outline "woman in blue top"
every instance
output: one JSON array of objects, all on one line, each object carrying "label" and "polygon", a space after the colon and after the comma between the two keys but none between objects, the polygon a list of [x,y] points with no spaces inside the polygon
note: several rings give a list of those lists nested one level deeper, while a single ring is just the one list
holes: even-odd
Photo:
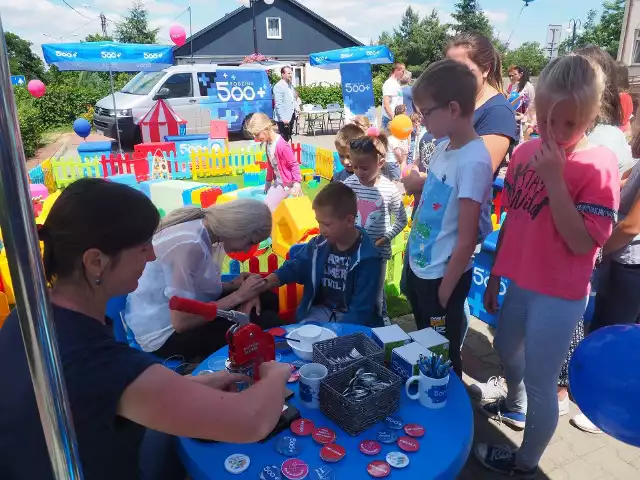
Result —
[{"label": "woman in blue top", "polygon": [[[157,209],[144,194],[127,186],[101,179],[84,178],[68,186],[56,201],[38,233],[44,245],[43,263],[48,284],[60,360],[77,440],[82,470],[86,480],[131,480],[144,478],[167,479],[167,468],[160,475],[144,467],[169,459],[166,452],[150,449],[151,435],[156,446],[160,433],[237,443],[260,441],[270,433],[280,417],[290,370],[284,363],[268,362],[261,366],[260,381],[242,392],[232,391],[236,381],[245,377],[224,372],[189,378],[181,376],[160,364],[151,355],[114,340],[111,319],[105,318],[108,299],[135,291],[146,264],[156,259],[151,239],[160,219]],[[54,478],[39,414],[17,316],[14,310],[0,330],[0,363],[6,367],[0,377],[0,475],[3,480],[33,479],[49,480]]]}]

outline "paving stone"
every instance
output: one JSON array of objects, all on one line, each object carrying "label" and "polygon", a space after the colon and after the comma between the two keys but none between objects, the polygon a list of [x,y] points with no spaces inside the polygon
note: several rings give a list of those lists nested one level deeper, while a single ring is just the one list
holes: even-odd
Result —
[{"label": "paving stone", "polygon": [[543,472],[539,473],[536,478],[540,480],[572,480],[564,468],[560,467],[547,472],[547,473]]},{"label": "paving stone", "polygon": [[607,473],[619,480],[637,480],[640,476],[637,469],[620,459],[617,455],[615,450],[610,446],[606,446],[585,456],[584,460],[591,465],[595,467],[599,467],[604,473]]},{"label": "paving stone", "polygon": [[583,458],[579,458],[563,466],[562,468],[567,474],[569,479],[576,480],[596,480],[604,473],[599,467],[589,464]]},{"label": "paving stone", "polygon": [[494,353],[495,351],[492,344],[487,338],[481,335],[475,334],[471,334],[473,335],[468,335],[464,343],[465,350],[467,350],[471,352],[479,357],[482,357]]},{"label": "paving stone", "polygon": [[[619,458],[625,462],[631,464],[640,458],[640,448],[636,447],[626,444],[606,435],[597,435],[602,438],[603,444],[605,442],[613,448]],[[638,477],[640,479],[640,473]]]},{"label": "paving stone", "polygon": [[559,466],[563,466],[577,459],[578,457],[574,451],[572,450],[567,442],[559,442],[554,444],[553,448],[547,448],[543,457]]},{"label": "paving stone", "polygon": [[569,422],[570,415],[565,416],[560,419],[557,431],[561,432],[562,437],[564,441],[568,442],[572,450],[580,457],[582,457],[607,445],[606,439],[601,435],[595,435],[584,432],[572,426]]}]

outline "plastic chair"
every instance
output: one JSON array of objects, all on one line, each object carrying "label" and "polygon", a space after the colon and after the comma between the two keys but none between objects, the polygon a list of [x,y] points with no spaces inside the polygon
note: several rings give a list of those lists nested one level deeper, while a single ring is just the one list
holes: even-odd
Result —
[{"label": "plastic chair", "polygon": [[315,104],[313,105],[305,105],[303,108],[307,107],[306,111],[305,109],[306,129],[307,135],[311,135],[315,136],[317,128],[324,132],[325,124],[325,115],[322,113],[314,113],[317,112],[321,112],[324,110],[322,106],[323,105]]},{"label": "plastic chair", "polygon": [[327,107],[328,112],[327,117],[327,128],[333,130],[339,130],[344,124],[344,120],[343,107],[339,104],[333,103],[335,104],[328,104]]},{"label": "plastic chair", "polygon": [[[127,295],[112,298],[108,301],[106,314],[113,321],[114,336],[117,341],[128,344],[132,348],[143,352],[143,350],[135,339],[135,336],[130,328],[126,325],[124,313],[126,308]],[[164,359],[148,352],[144,352],[150,354],[166,367],[179,373],[181,367],[184,363],[183,359],[172,358]]]}]

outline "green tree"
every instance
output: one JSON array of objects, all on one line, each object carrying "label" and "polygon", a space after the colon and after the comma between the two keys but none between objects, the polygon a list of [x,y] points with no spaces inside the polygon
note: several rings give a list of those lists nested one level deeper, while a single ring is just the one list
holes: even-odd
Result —
[{"label": "green tree", "polygon": [[[423,18],[409,5],[404,13],[399,26],[391,32],[384,32],[379,36],[378,44],[385,44],[390,47],[396,60],[405,64],[415,77],[424,71],[430,63],[442,59],[447,38],[447,25],[441,23],[435,10]],[[389,72],[389,66],[376,69],[380,74],[386,76]]]},{"label": "green tree", "polygon": [[97,33],[93,34],[88,34],[84,41],[87,42],[98,42],[107,41],[111,41],[114,39],[110,36],[103,36],[102,34]]},{"label": "green tree", "polygon": [[456,22],[452,26],[457,34],[464,33],[479,33],[490,38],[493,38],[493,30],[487,17],[476,0],[460,0],[455,5],[455,11],[452,15]]},{"label": "green tree", "polygon": [[581,33],[577,35],[574,42],[572,34],[560,44],[559,51],[561,55],[590,44],[594,44],[599,46],[608,52],[613,58],[617,57],[623,21],[625,4],[625,0],[605,0],[603,3],[603,12],[598,20],[596,10],[589,11]]},{"label": "green tree", "polygon": [[537,42],[525,42],[519,47],[513,50],[506,52],[503,57],[503,62],[505,67],[512,65],[517,65],[526,68],[530,75],[534,76],[539,74],[547,63],[548,59],[540,44]]},{"label": "green tree", "polygon": [[43,61],[31,51],[32,43],[11,32],[6,32],[5,37],[9,58],[10,70],[12,75],[24,75],[27,81],[34,79],[44,79],[45,75]]},{"label": "green tree", "polygon": [[141,0],[135,0],[127,15],[122,22],[117,24],[115,35],[116,40],[123,43],[128,43],[151,44],[156,43],[157,35],[160,28],[150,29],[148,22],[148,12]]}]

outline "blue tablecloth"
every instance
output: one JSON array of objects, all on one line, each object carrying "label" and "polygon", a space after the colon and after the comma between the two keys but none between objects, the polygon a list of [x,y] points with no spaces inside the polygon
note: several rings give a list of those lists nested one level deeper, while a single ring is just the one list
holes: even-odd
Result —
[{"label": "blue tablecloth", "polygon": [[[417,453],[409,453],[410,463],[406,468],[392,471],[390,478],[432,479],[447,480],[455,479],[469,456],[473,434],[473,415],[469,398],[462,382],[453,374],[450,379],[447,405],[441,410],[430,410],[421,406],[419,402],[408,399],[403,389],[400,409],[397,413],[405,423],[417,423],[426,428],[426,435],[419,439],[421,447]],[[208,443],[186,438],[179,438],[179,454],[190,476],[195,480],[215,480],[239,478],[225,470],[224,461],[230,454],[241,453],[250,456],[250,468],[239,477],[255,479],[266,465],[280,465],[287,459],[275,451],[274,445],[277,440],[292,433],[288,430],[263,443],[240,445],[221,443]],[[359,451],[359,443],[363,440],[376,439],[376,434],[384,426],[379,423],[356,437],[351,436],[317,410],[307,409],[301,405],[298,396],[298,383],[288,385],[295,395],[289,402],[299,409],[303,418],[311,419],[317,427],[327,427],[335,431],[338,437],[336,442],[348,451],[342,462],[331,465],[339,480],[372,479],[367,472],[367,465],[373,460],[385,460],[387,452],[400,451],[396,444],[384,445],[380,454],[373,457],[366,456]],[[319,458],[320,446],[309,437],[302,437],[303,450],[299,457],[311,467],[308,478],[313,479],[313,469],[327,464]],[[370,333],[369,328],[343,324],[341,334],[360,332]],[[226,347],[213,354],[211,358],[228,355]],[[281,361],[292,361],[298,357],[291,353],[283,356]],[[202,369],[208,369],[208,358],[194,373]]]}]

